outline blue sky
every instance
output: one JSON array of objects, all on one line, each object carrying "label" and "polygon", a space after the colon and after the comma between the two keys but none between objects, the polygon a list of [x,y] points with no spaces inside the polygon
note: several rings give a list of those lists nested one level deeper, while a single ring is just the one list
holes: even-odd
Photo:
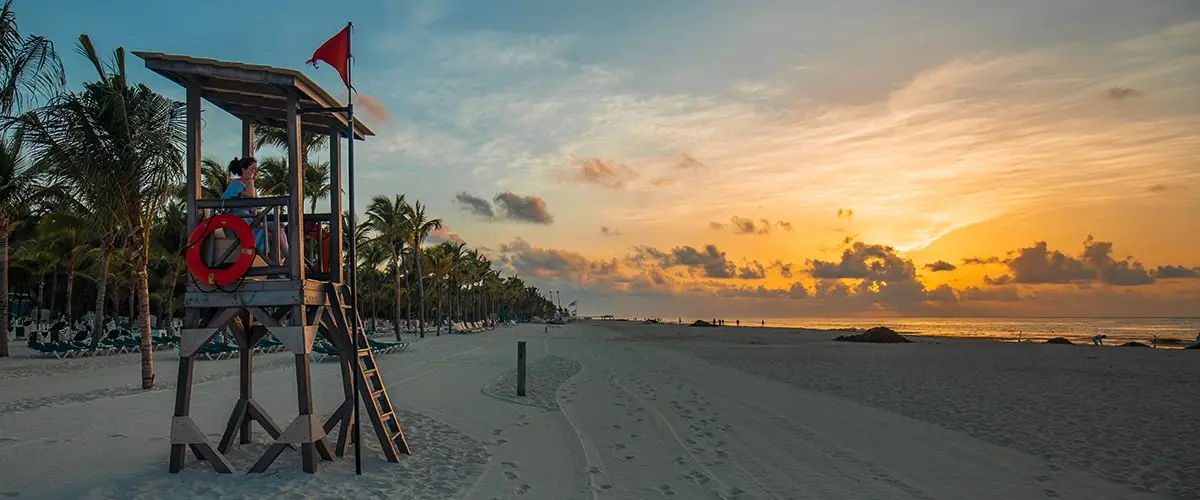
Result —
[{"label": "blue sky", "polygon": [[[328,89],[340,88],[334,71],[303,66],[313,50],[348,20],[355,21],[356,87],[385,105],[391,119],[371,124],[379,136],[358,147],[359,206],[372,195],[400,193],[420,199],[470,243],[491,249],[516,271],[613,307],[636,308],[610,296],[643,280],[657,287],[670,280],[672,297],[703,281],[709,292],[749,295],[745,288],[787,289],[780,274],[745,282],[707,281],[686,269],[624,269],[619,280],[602,277],[602,262],[625,260],[636,247],[718,247],[735,266],[837,259],[846,235],[892,247],[917,267],[928,261],[1003,254],[1041,240],[1072,253],[1090,231],[1154,265],[1200,265],[1169,234],[1168,220],[1188,220],[1200,207],[1183,194],[1200,187],[1194,160],[1200,148],[1188,135],[1200,113],[1196,81],[1200,5],[1193,0],[977,0],[715,1],[363,1],[330,3],[314,1],[113,1],[16,0],[21,30],[48,36],[59,45],[73,86],[93,75],[85,60],[72,51],[78,34],[88,32],[101,49],[147,50],[300,69]],[[504,191],[539,198],[555,219],[553,225],[481,220],[464,212],[454,196],[463,191],[487,200]],[[206,153],[225,160],[237,152],[235,123],[214,117],[206,125]],[[776,231],[758,238],[712,230],[735,217],[770,222]],[[177,99],[183,92],[130,59],[133,78]],[[982,271],[950,283],[923,276],[925,285],[984,286]],[[1148,197],[1146,187],[1160,185],[1175,196]],[[839,208],[855,208],[855,219],[834,217]],[[1129,89],[1121,98],[1104,98],[1111,89]],[[802,283],[815,295],[820,279]]]}]

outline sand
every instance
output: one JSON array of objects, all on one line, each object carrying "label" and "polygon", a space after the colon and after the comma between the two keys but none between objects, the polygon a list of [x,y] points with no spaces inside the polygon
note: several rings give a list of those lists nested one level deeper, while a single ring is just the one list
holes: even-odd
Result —
[{"label": "sand", "polygon": [[[389,465],[380,455],[369,427],[364,426],[364,477],[354,477],[352,460],[324,463],[317,476],[299,473],[296,453],[286,452],[265,475],[215,475],[206,465],[193,463],[179,475],[166,474],[174,353],[158,353],[160,389],[141,392],[138,382],[137,354],[65,361],[0,358],[0,498],[355,497],[493,499],[492,498],[792,498],[906,499],[1165,498],[1195,496],[1194,485],[1178,474],[1196,475],[1195,458],[1178,457],[1182,444],[1162,436],[1190,431],[1195,436],[1195,423],[1173,421],[1173,428],[1123,430],[1108,427],[1122,421],[1111,415],[1142,411],[1188,411],[1196,401],[1146,402],[1170,391],[1144,390],[1144,399],[1123,407],[1121,390],[1101,401],[1108,416],[1089,415],[1099,405],[1096,387],[1137,385],[1106,380],[1107,371],[1132,372],[1160,351],[1121,349],[1119,354],[1084,351],[1087,348],[922,342],[904,345],[832,345],[833,343],[758,329],[752,346],[745,329],[576,324],[545,329],[530,324],[476,334],[416,337],[408,352],[378,358],[415,454]],[[193,414],[207,433],[219,433],[236,398],[237,360],[198,362]],[[294,377],[288,353],[256,357],[255,397],[279,422],[295,415]],[[336,363],[314,363],[314,398],[319,414],[333,411],[341,395]],[[528,341],[530,395],[517,399],[513,387],[517,340]],[[1033,424],[1017,406],[1061,388],[1065,395],[1047,399],[1046,417]],[[1041,436],[1053,453],[1031,451],[1026,443],[1006,442],[994,435]],[[231,461],[243,469],[257,457],[265,439],[234,451]],[[1195,376],[1178,383],[1178,391],[1195,395]],[[1095,465],[1096,457],[1112,456],[1113,471]],[[993,426],[1028,426],[987,434],[988,418]],[[1080,349],[1079,354],[1045,354],[1041,350]],[[1080,429],[1059,428],[1052,422],[1063,418]],[[1143,434],[1159,433],[1138,443],[1120,442]],[[1063,387],[1063,380],[1083,380],[1082,387]],[[922,402],[920,412],[901,403],[908,400]],[[955,422],[980,422],[982,430]],[[892,376],[885,383],[871,375]]]}]

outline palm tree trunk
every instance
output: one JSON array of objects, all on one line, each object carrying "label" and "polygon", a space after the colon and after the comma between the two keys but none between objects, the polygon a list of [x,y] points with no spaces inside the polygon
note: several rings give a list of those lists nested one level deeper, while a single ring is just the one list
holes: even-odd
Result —
[{"label": "palm tree trunk", "polygon": [[437,293],[438,297],[437,306],[437,336],[441,336],[440,335],[444,320],[443,313],[443,304],[445,292],[445,283],[439,280],[439,284],[444,285],[439,288]]},{"label": "palm tree trunk", "polygon": [[173,323],[173,314],[175,291],[180,271],[179,269],[172,266],[171,269],[172,276],[167,294],[166,309],[164,315],[166,323],[166,330],[169,336],[174,336],[175,334]]},{"label": "palm tree trunk", "polygon": [[0,226],[0,357],[10,357],[8,332],[9,326],[9,308],[8,275],[9,261],[8,257],[9,237],[9,231],[7,225]]},{"label": "palm tree trunk", "polygon": [[150,304],[148,286],[148,232],[139,223],[138,227],[134,227],[131,248],[135,252],[134,263],[135,268],[133,290],[135,287],[140,308],[135,314],[133,307],[132,294],[130,315],[137,317],[140,331],[140,342],[142,377],[142,388],[148,390],[154,387],[155,379],[152,338],[150,319]]},{"label": "palm tree trunk", "polygon": [[150,321],[148,281],[148,274],[145,261],[138,263],[138,269],[136,273],[136,286],[140,302],[139,318],[141,359],[142,389],[154,389],[155,379],[151,326]]},{"label": "palm tree trunk", "polygon": [[100,256],[99,273],[97,281],[97,292],[95,310],[94,330],[91,341],[91,346],[96,347],[104,334],[103,330],[105,315],[105,303],[107,287],[108,272],[111,254],[111,248],[113,240],[111,232],[102,238]]},{"label": "palm tree trunk", "polygon": [[420,248],[419,244],[414,246],[414,259],[416,270],[416,280],[418,287],[418,295],[419,333],[421,338],[425,338],[425,321],[426,317],[425,313],[424,292],[423,284],[424,278],[422,270]]},{"label": "palm tree trunk", "polygon": [[[49,309],[53,318],[57,310],[57,284],[58,286],[57,262],[50,267],[52,276]],[[69,323],[67,328],[70,328]]]},{"label": "palm tree trunk", "polygon": [[411,327],[409,323],[412,318],[412,309],[411,292],[412,287],[411,284],[411,276],[414,272],[411,272],[411,264],[405,265],[406,272],[404,273],[405,277],[405,284],[406,298],[405,302],[406,312],[406,327]]},{"label": "palm tree trunk", "polygon": [[400,306],[402,284],[401,279],[400,267],[399,262],[393,262],[394,276],[395,299],[394,322],[395,337],[398,342],[401,339]]},{"label": "palm tree trunk", "polygon": [[73,296],[73,288],[76,272],[74,268],[68,269],[66,288],[65,317],[68,325],[74,328],[73,307],[72,308]]},{"label": "palm tree trunk", "polygon": [[45,290],[45,275],[43,274],[39,276],[38,293],[38,300],[37,305],[38,313],[35,314],[35,317],[40,323],[41,319],[40,314],[40,310],[43,308],[45,296],[44,292]]}]

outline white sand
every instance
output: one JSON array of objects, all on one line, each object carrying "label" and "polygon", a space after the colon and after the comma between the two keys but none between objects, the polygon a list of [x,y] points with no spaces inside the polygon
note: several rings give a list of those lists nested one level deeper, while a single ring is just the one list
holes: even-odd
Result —
[{"label": "white sand", "polygon": [[[1158,498],[1101,476],[1066,445],[1061,457],[1045,457],[981,439],[934,419],[917,420],[899,413],[915,413],[838,387],[860,383],[843,375],[894,357],[947,345],[861,346],[857,353],[837,347],[847,358],[807,364],[801,361],[829,351],[821,344],[735,347],[717,338],[743,334],[712,331],[689,343],[676,340],[691,332],[681,327],[637,327],[625,332],[654,342],[631,342],[601,326],[573,325],[543,331],[542,326],[519,326],[469,336],[451,335],[415,340],[408,352],[378,358],[394,403],[407,411],[402,416],[415,454],[391,465],[380,458],[369,426],[364,426],[364,477],[354,478],[352,459],[325,464],[315,477],[300,473],[296,453],[286,452],[265,475],[220,475],[193,461],[181,475],[166,474],[167,442],[176,367],[171,353],[159,353],[159,391],[138,391],[137,354],[69,361],[0,359],[0,497],[59,498],[275,497],[280,496],[425,498],[870,498],[891,499]],[[198,363],[193,413],[207,433],[219,434],[236,398],[236,360]],[[255,398],[280,422],[289,421],[295,412],[294,377],[287,353],[256,357]],[[341,400],[336,363],[313,364],[317,413],[329,413]],[[531,394],[520,402],[503,390],[511,383],[517,340],[528,340]],[[235,451],[232,462],[243,467],[254,460],[261,443]],[[1187,496],[1178,477],[1155,489]],[[1055,440],[1090,442],[1087,429]],[[814,390],[800,388],[783,373],[798,373]],[[920,382],[925,364],[903,363]],[[1008,392],[1044,391],[1035,385]],[[982,376],[969,371],[959,378]]]}]

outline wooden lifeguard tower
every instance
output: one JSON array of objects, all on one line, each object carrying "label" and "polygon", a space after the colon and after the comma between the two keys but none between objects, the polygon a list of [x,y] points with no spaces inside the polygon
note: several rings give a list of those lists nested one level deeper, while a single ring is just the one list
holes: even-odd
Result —
[{"label": "wooden lifeguard tower", "polygon": [[[252,422],[258,422],[274,440],[248,472],[264,472],[285,449],[299,448],[304,472],[316,472],[318,459],[332,460],[348,451],[355,422],[355,383],[388,461],[396,462],[409,449],[359,318],[352,308],[352,292],[344,282],[341,158],[341,139],[362,140],[374,133],[356,119],[350,139],[348,118],[330,110],[345,109],[336,99],[304,75],[293,70],[147,52],[134,52],[149,69],[186,88],[186,198],[189,235],[208,217],[229,209],[257,209],[254,223],[285,224],[290,249],[282,256],[279,241],[268,231],[267,255],[255,255],[255,262],[237,286],[215,288],[192,281],[186,289],[176,402],[171,427],[169,472],[176,473],[183,467],[187,448],[222,474],[234,472],[226,456],[233,448],[235,435],[241,444],[251,443]],[[201,200],[201,104],[203,99],[241,120],[242,156],[253,156],[255,125],[278,127],[287,131],[288,195],[230,200]],[[228,328],[240,351],[240,393],[218,445],[213,444],[189,414],[196,353],[223,328]],[[253,347],[270,332],[295,356],[298,412],[286,427],[280,428],[252,396]],[[345,399],[327,422],[319,422],[313,411],[310,359],[313,343],[318,334],[339,350]],[[328,134],[331,188],[328,214],[305,214],[300,133]],[[306,261],[306,231],[316,223],[331,237],[317,244],[328,245],[328,252],[316,252],[316,260]],[[326,436],[339,426],[338,442],[331,447]],[[210,250],[206,260],[223,261]]]}]

